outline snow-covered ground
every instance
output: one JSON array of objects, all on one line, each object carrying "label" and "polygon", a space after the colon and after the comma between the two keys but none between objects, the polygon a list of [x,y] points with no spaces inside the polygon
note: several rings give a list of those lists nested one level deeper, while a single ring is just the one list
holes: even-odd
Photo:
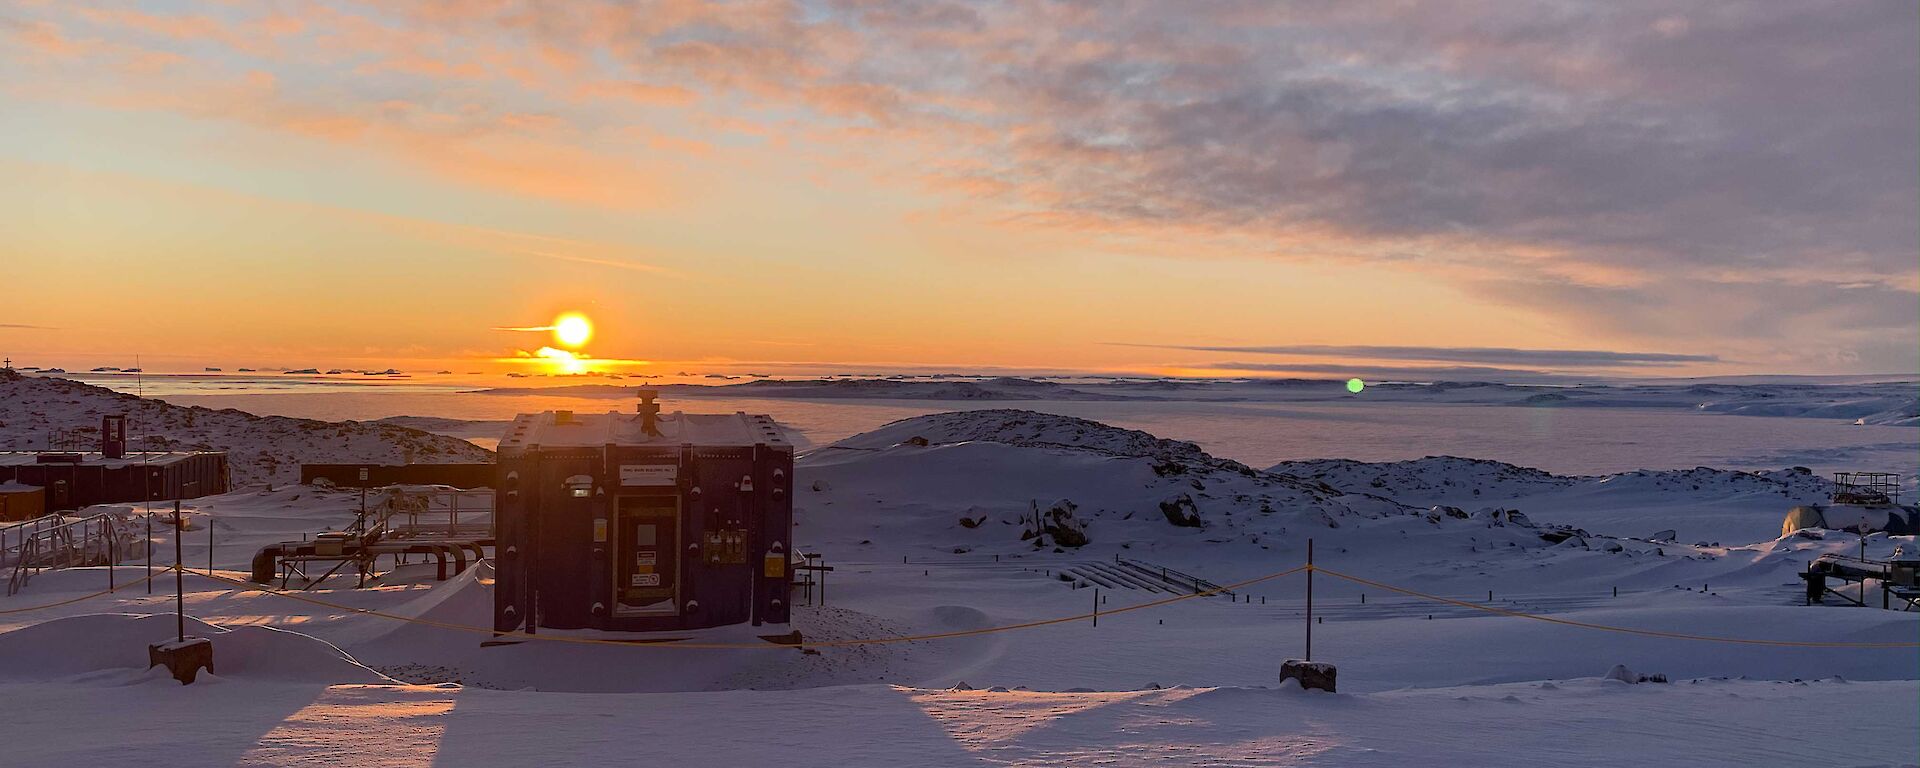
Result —
[{"label": "snow-covered ground", "polygon": [[[799,765],[1142,764],[1291,765],[1913,764],[1920,707],[1920,647],[1920,613],[1803,605],[1797,574],[1813,556],[1861,547],[1853,534],[1775,536],[1786,507],[1824,492],[1823,480],[1786,469],[1764,475],[1693,469],[1572,478],[1490,462],[1444,458],[1381,465],[1304,461],[1264,470],[1209,455],[1195,445],[1070,417],[1015,410],[983,410],[912,418],[808,452],[797,464],[797,543],[834,566],[822,605],[798,606],[793,629],[818,642],[978,630],[1104,611],[1101,617],[953,638],[797,650],[757,644],[746,627],[701,634],[700,640],[751,646],[714,650],[542,640],[484,648],[493,586],[485,563],[443,583],[424,565],[403,566],[362,590],[337,576],[302,596],[434,623],[408,623],[241,589],[201,576],[185,576],[186,610],[216,642],[216,672],[188,688],[145,670],[144,644],[172,637],[170,612],[172,579],[50,609],[0,613],[0,694],[11,730],[52,736],[11,744],[7,765],[342,764],[786,763]],[[346,524],[358,494],[280,485],[191,501],[181,542],[186,566],[238,579],[257,546]],[[1279,687],[1279,662],[1304,655],[1303,572],[1143,610],[1124,609],[1174,596],[1157,567],[1231,584],[1297,568],[1311,538],[1316,561],[1313,658],[1338,664],[1341,694]],[[106,588],[107,572],[98,568],[42,573],[0,611],[56,602]],[[1607,631],[1488,612],[1472,606],[1650,632],[1807,645],[1761,645]],[[1466,603],[1435,602],[1342,580],[1338,572]],[[1599,679],[1617,664],[1674,681],[1635,684]],[[1874,557],[1914,538],[1873,535],[1864,544]],[[116,582],[138,580],[144,569],[122,565]],[[173,542],[163,525],[157,552],[170,559]],[[1683,543],[1645,539],[1670,527]]]}]

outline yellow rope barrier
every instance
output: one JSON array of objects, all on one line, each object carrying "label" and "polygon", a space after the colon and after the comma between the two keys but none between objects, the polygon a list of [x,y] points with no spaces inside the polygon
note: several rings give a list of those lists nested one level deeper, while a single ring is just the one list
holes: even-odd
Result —
[{"label": "yellow rope barrier", "polygon": [[1772,646],[1832,648],[1892,649],[1903,648],[1920,648],[1920,642],[1856,643],[1843,642],[1771,640],[1700,635],[1612,626],[1533,614],[1423,593],[1400,587],[1345,574],[1322,567],[1314,566],[1313,570],[1333,577],[1414,597],[1478,610],[1496,614],[1582,628],[1663,638]]},{"label": "yellow rope barrier", "polygon": [[[1039,627],[1092,619],[1096,612],[976,629],[891,637],[790,643],[726,643],[634,641],[529,633],[523,631],[497,632],[493,629],[403,616],[376,610],[342,605],[292,592],[279,590],[249,582],[190,571],[185,573],[233,585],[241,588],[342,611],[457,631],[484,633],[500,639],[533,640],[630,647],[692,649],[769,649],[846,647],[948,639]],[[1105,616],[1147,609],[1196,598],[1211,596],[1307,570],[1307,566],[1302,566],[1190,594],[1098,611],[1096,615]]]},{"label": "yellow rope barrier", "polygon": [[[67,605],[105,595],[121,590],[140,585],[151,579],[153,575],[148,575],[134,581],[97,592],[92,593],[57,602],[28,607],[0,610],[0,615],[14,614],[39,610]],[[171,565],[161,572],[162,574],[172,569]]]},{"label": "yellow rope barrier", "polygon": [[[160,572],[176,571],[237,587],[340,611],[451,630],[487,634],[499,639],[533,640],[628,647],[693,649],[761,649],[846,647],[937,640],[997,633],[1092,619],[1096,615],[1110,615],[1148,609],[1196,598],[1211,596],[1309,570],[1318,571],[1337,578],[1412,597],[1517,618],[1522,618],[1573,627],[1661,638],[1783,647],[1882,649],[1920,649],[1920,642],[1881,642],[1791,641],[1702,635],[1606,625],[1535,614],[1434,595],[1315,566],[1305,565],[1198,592],[1109,609],[1034,621],[965,630],[890,637],[791,643],[735,643],[634,641],[523,632],[497,632],[493,629],[412,617],[336,603],[231,578],[183,569],[176,565],[167,567]],[[68,605],[137,586],[154,577],[150,575],[109,589],[43,605],[1,610],[0,615],[21,613]]]}]

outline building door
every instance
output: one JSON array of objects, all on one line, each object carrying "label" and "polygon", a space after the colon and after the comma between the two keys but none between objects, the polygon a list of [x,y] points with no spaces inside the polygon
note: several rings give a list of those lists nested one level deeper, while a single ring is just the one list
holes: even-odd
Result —
[{"label": "building door", "polygon": [[616,615],[677,615],[679,611],[679,553],[681,549],[678,498],[674,496],[625,496],[618,499],[616,530],[618,534],[614,556],[614,589],[616,596]]}]

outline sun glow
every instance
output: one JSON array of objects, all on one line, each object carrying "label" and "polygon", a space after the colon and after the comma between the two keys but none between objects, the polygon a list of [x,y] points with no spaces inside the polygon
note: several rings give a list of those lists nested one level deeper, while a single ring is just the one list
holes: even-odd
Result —
[{"label": "sun glow", "polygon": [[592,322],[583,314],[571,312],[563,314],[556,318],[552,326],[553,338],[559,346],[578,350],[591,340],[593,333]]},{"label": "sun glow", "polygon": [[556,373],[573,374],[586,373],[590,368],[585,358],[570,351],[548,347],[542,347],[534,354],[539,358],[549,362]]}]

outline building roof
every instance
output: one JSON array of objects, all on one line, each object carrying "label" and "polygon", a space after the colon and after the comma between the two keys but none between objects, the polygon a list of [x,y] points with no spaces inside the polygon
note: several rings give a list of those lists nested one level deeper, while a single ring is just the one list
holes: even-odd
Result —
[{"label": "building roof", "polygon": [[[120,458],[108,458],[98,452],[36,451],[0,451],[0,466],[31,466],[35,465],[58,466],[80,466],[114,468],[143,465],[163,466],[197,456],[210,455],[221,455],[225,452],[128,452]],[[78,461],[41,462],[39,456],[67,454],[80,456]]]},{"label": "building roof", "polygon": [[676,446],[684,444],[699,446],[744,447],[762,444],[790,449],[791,445],[783,430],[770,416],[740,412],[732,414],[709,414],[661,413],[657,420],[658,436],[644,433],[639,415],[614,412],[595,414],[575,414],[564,410],[518,415],[499,444],[501,451],[521,450],[532,446],[549,447],[594,447],[608,445],[647,445]]}]

